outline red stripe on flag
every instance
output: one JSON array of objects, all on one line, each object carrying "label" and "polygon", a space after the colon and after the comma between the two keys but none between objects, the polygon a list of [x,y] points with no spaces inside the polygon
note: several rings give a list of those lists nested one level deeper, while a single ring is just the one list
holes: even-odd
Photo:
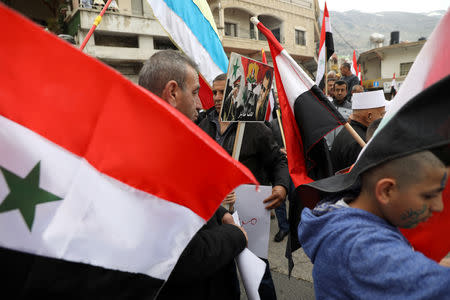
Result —
[{"label": "red stripe on flag", "polygon": [[214,213],[221,201],[233,188],[243,183],[257,183],[251,172],[241,164],[233,159],[206,134],[193,123],[167,103],[124,78],[120,74],[83,53],[0,4],[0,26],[8,29],[1,32],[2,44],[0,48],[0,114],[5,117],[30,129],[56,144],[77,155],[83,157],[99,171],[131,186],[170,201],[187,207],[206,220]]},{"label": "red stripe on flag", "polygon": [[[403,229],[402,232],[410,242],[414,249],[421,252],[430,258],[438,262],[448,254],[450,249],[450,178],[447,182],[446,187],[442,194],[444,206],[443,212],[434,214],[427,222],[419,224],[415,229]],[[450,66],[449,54],[448,49],[450,45],[450,36],[447,31],[450,27],[450,13],[447,12],[427,42],[432,44],[431,53],[423,58],[431,61],[431,65],[424,81],[424,89],[440,80],[449,74]],[[424,61],[420,63],[425,65]],[[423,49],[428,46],[426,44]]]},{"label": "red stripe on flag", "polygon": [[358,69],[356,55],[355,49],[353,52],[353,68],[355,72],[355,76],[358,76]]},{"label": "red stripe on flag", "polygon": [[432,59],[433,61],[430,68],[424,85],[424,89],[428,87],[441,79],[446,76],[450,73],[450,36],[449,32],[450,26],[450,12],[447,12],[441,21],[436,29],[434,34],[439,36],[432,41],[436,44],[435,45]]},{"label": "red stripe on flag", "polygon": [[290,175],[296,187],[302,184],[304,184],[314,181],[307,176],[307,172],[305,162],[302,139],[295,119],[293,111],[292,111],[282,82],[278,72],[278,68],[276,63],[276,59],[273,60],[275,71],[276,69],[275,76],[277,86],[279,103],[283,116],[282,120],[284,135],[285,133],[286,148],[288,159],[288,163]]},{"label": "red stripe on flag", "polygon": [[213,95],[212,90],[208,83],[206,82],[202,76],[199,76],[200,89],[199,92],[199,97],[201,101],[203,109],[207,110],[213,106],[214,106]]},{"label": "red stripe on flag", "polygon": [[[319,53],[324,50],[323,45],[324,47],[326,36],[326,20],[325,18],[329,16],[325,15],[329,12],[326,9],[326,2],[325,4],[325,11],[323,17],[322,25],[321,30],[320,40],[319,47]],[[325,56],[326,58],[326,53]]]},{"label": "red stripe on flag", "polygon": [[442,194],[444,206],[443,212],[434,214],[426,223],[420,223],[415,229],[402,229],[401,231],[413,246],[415,250],[421,252],[428,257],[438,262],[450,252],[450,180],[448,180],[446,187]]}]

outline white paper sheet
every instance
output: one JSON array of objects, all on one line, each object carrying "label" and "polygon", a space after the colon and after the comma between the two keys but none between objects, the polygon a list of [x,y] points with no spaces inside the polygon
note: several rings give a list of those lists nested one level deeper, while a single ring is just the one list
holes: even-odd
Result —
[{"label": "white paper sheet", "polygon": [[235,209],[239,214],[240,222],[248,235],[248,246],[249,250],[258,256],[267,259],[268,257],[268,249],[270,230],[270,213],[265,207],[263,200],[270,196],[272,192],[272,186],[260,186],[259,191],[256,191],[254,185],[241,185],[236,190],[236,200]]},{"label": "white paper sheet", "polygon": [[[236,259],[237,264],[246,293],[249,300],[260,300],[258,289],[265,271],[266,263],[254,254],[246,247],[238,256]],[[239,217],[237,211],[233,215],[234,220],[236,224],[240,224]]]}]

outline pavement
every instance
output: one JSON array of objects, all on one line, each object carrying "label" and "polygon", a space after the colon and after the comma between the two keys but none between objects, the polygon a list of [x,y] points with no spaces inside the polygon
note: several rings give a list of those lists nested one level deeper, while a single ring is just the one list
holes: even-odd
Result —
[{"label": "pavement", "polygon": [[[269,247],[269,262],[272,276],[276,290],[277,298],[279,300],[284,300],[297,299],[306,300],[315,299],[312,275],[312,269],[313,265],[302,249],[299,249],[293,253],[293,259],[295,265],[290,280],[288,277],[288,262],[284,255],[286,247],[287,237],[281,242],[277,243],[272,240],[278,231],[277,219],[275,218],[271,220]],[[241,284],[241,299],[247,299],[244,289]]]}]

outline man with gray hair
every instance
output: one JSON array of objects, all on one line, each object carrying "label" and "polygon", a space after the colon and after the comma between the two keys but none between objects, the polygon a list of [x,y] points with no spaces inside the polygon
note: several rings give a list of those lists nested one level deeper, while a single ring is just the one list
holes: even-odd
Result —
[{"label": "man with gray hair", "polygon": [[145,63],[139,75],[139,85],[155,94],[167,102],[193,121],[197,119],[198,114],[196,110],[195,105],[198,100],[198,94],[200,87],[198,77],[197,66],[192,60],[178,51],[170,50],[164,50],[156,53]]},{"label": "man with gray hair", "polygon": [[[184,250],[170,276],[157,297],[159,299],[240,299],[239,283],[234,261],[238,254],[243,251],[247,244],[247,234],[243,228],[235,224],[231,215],[225,208],[219,207],[215,214],[194,236]],[[199,85],[197,68],[194,62],[183,54],[173,50],[164,50],[153,55],[144,65],[139,75],[139,85],[157,95],[192,120],[197,119],[197,112],[195,108],[195,102],[198,98]],[[167,228],[168,235],[172,228]],[[173,249],[166,249],[170,252]]]},{"label": "man with gray hair", "polygon": [[352,88],[351,93],[352,95],[356,93],[363,93],[364,91],[364,87],[358,84],[356,86],[355,84]]}]

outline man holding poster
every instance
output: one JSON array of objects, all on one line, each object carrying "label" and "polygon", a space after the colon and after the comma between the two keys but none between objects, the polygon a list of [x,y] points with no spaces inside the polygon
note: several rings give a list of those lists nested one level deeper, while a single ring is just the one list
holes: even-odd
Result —
[{"label": "man holding poster", "polygon": [[[289,176],[286,157],[281,151],[273,136],[271,129],[262,122],[248,122],[245,127],[239,159],[239,161],[249,168],[261,185],[265,185],[272,186],[271,195],[262,201],[266,204],[266,210],[277,208],[285,199],[289,182]],[[227,86],[226,81],[226,74],[221,74],[213,82],[213,91],[215,107],[209,110],[206,118],[198,125],[202,129],[214,139],[231,155],[233,151],[237,130],[237,122],[224,122],[219,119],[219,113],[222,108],[222,100],[226,98],[225,91]],[[262,299],[276,299],[276,295],[267,259],[265,260],[267,264],[266,272],[259,288],[259,293]],[[236,78],[239,76],[236,71]],[[231,80],[236,80],[233,76]]]}]

